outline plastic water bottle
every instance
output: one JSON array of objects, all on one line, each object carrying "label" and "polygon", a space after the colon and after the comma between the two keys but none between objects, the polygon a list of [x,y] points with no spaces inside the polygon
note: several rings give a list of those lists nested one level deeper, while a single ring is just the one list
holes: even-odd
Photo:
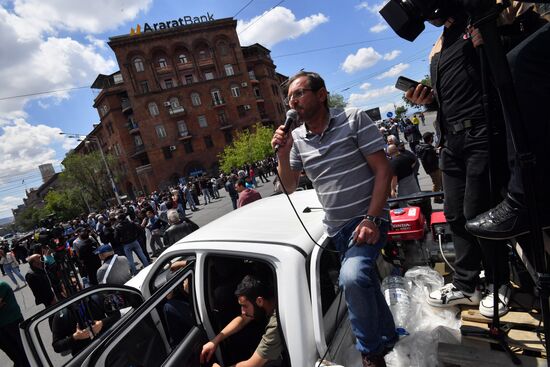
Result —
[{"label": "plastic water bottle", "polygon": [[397,331],[401,334],[406,334],[407,319],[409,315],[411,299],[410,298],[407,282],[404,277],[392,275],[383,279],[382,284],[382,290],[386,301],[392,313]]}]

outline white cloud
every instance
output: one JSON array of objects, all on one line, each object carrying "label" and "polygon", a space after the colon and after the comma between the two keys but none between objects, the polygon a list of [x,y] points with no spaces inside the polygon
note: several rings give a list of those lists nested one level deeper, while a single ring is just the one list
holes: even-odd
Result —
[{"label": "white cloud", "polygon": [[388,28],[387,24],[380,22],[375,25],[371,27],[370,28],[369,30],[374,33],[379,33],[387,29],[389,29]]},{"label": "white cloud", "polygon": [[1,127],[2,134],[0,136],[0,155],[2,159],[0,162],[0,172],[2,172],[3,181],[12,180],[11,177],[25,173],[37,168],[41,164],[48,162],[57,162],[56,157],[56,153],[53,146],[62,146],[67,147],[69,144],[74,146],[74,142],[60,134],[61,129],[42,125],[32,125],[22,119],[17,119],[11,123]]},{"label": "white cloud", "polygon": [[267,13],[267,11],[260,15],[253,18],[248,21],[239,20],[237,24],[237,32],[242,45],[250,45],[255,43],[259,43],[269,48],[282,41],[289,39],[295,39],[304,34],[307,34],[321,24],[328,22],[329,18],[321,13],[316,14],[297,20],[292,11],[284,7],[276,7]]},{"label": "white cloud", "polygon": [[382,57],[382,56],[371,47],[359,49],[356,54],[351,54],[347,56],[344,62],[341,67],[346,73],[351,73],[368,68],[376,64]]},{"label": "white cloud", "polygon": [[399,50],[394,50],[388,53],[384,54],[383,59],[389,61],[394,59],[400,55],[401,53],[401,51]]},{"label": "white cloud", "polygon": [[387,71],[378,76],[377,79],[389,78],[390,77],[395,77],[399,75],[411,65],[408,64],[400,63],[392,67]]},{"label": "white cloud", "polygon": [[23,204],[23,200],[19,197],[13,196],[6,196],[1,198],[0,199],[0,218],[9,217],[13,216],[12,215],[11,208],[15,208],[19,205]]},{"label": "white cloud", "polygon": [[393,85],[387,85],[381,88],[369,90],[370,86],[370,83],[365,83],[360,87],[366,92],[362,93],[352,93],[349,98],[349,106],[362,107],[371,104],[371,102],[377,98],[384,96],[388,96],[400,91],[398,91]]},{"label": "white cloud", "polygon": [[362,2],[355,7],[358,9],[365,9],[374,14],[378,14],[378,13],[387,2],[387,1],[388,0],[384,1],[371,5],[370,6],[368,2]]},{"label": "white cloud", "polygon": [[152,3],[152,0],[105,0],[85,1],[63,0],[50,0],[46,1],[38,0],[15,0],[14,5],[14,12],[31,24],[45,32],[52,32],[57,29],[72,31],[78,31],[92,33],[100,33],[121,25],[135,18],[141,12],[147,11]]}]

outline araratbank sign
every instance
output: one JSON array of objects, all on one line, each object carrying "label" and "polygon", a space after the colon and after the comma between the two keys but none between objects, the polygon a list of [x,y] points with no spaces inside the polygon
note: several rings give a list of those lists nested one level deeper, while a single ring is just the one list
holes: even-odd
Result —
[{"label": "araratbank sign", "polygon": [[190,24],[207,22],[214,21],[214,15],[208,13],[199,17],[185,16],[176,20],[171,20],[164,22],[154,23],[151,25],[148,23],[144,23],[143,31],[139,23],[136,28],[137,29],[131,28],[130,35],[134,35],[149,32],[185,26]]}]

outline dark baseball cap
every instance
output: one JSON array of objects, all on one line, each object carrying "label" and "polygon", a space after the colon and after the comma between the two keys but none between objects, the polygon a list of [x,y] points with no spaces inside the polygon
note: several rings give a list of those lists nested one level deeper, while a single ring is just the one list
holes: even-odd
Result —
[{"label": "dark baseball cap", "polygon": [[113,249],[111,245],[109,244],[104,244],[97,248],[94,252],[94,254],[101,254],[109,252],[113,252]]}]

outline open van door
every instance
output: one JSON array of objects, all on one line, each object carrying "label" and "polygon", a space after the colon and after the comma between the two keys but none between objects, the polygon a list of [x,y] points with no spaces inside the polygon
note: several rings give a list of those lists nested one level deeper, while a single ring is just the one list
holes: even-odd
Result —
[{"label": "open van door", "polygon": [[109,335],[131,314],[143,303],[143,298],[140,292],[136,289],[120,285],[100,285],[85,289],[70,297],[38,313],[20,324],[22,339],[26,354],[31,365],[40,367],[51,366],[84,366],[83,359]]}]

